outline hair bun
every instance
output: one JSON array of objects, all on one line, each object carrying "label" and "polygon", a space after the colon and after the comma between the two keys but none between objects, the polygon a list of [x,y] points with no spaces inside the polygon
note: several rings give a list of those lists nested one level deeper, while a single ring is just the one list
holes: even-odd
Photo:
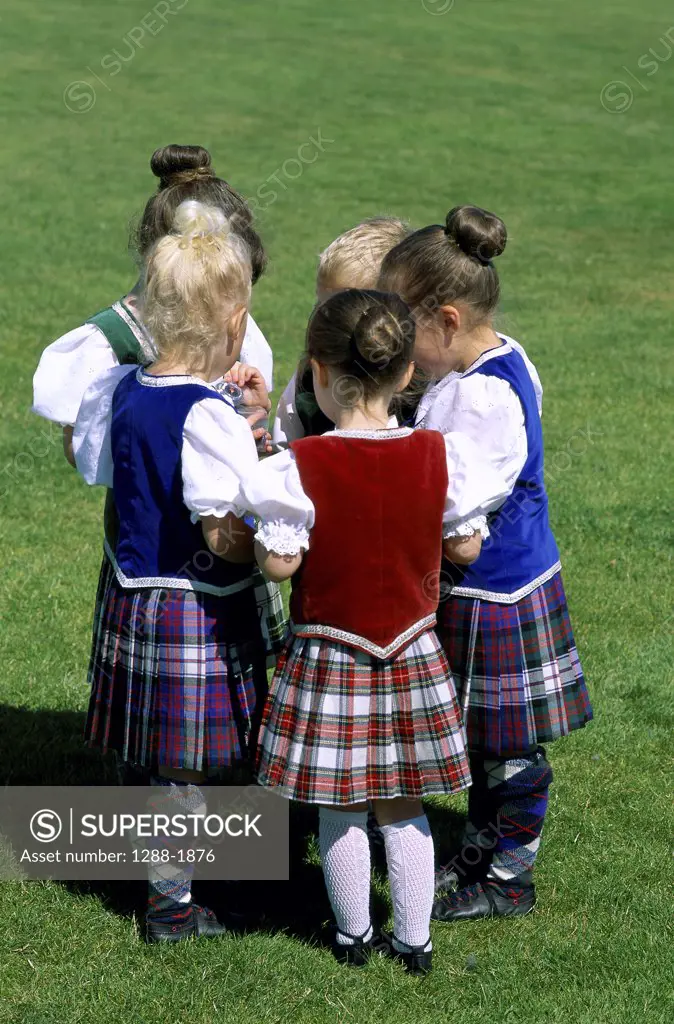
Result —
[{"label": "hair bun", "polygon": [[180,204],[175,213],[173,224],[173,233],[190,238],[200,236],[225,235],[229,233],[229,222],[222,210],[213,206],[207,205],[196,200],[186,200]]},{"label": "hair bun", "polygon": [[398,296],[386,297],[398,300],[399,307],[396,312],[384,305],[377,303],[372,305],[361,314],[352,333],[352,354],[354,358],[371,367],[380,367],[387,364],[403,351],[409,333],[414,331],[409,310]]},{"label": "hair bun", "polygon": [[489,265],[490,261],[503,253],[507,240],[507,232],[504,222],[494,214],[476,206],[464,205],[453,208],[447,215],[445,233],[466,255],[485,265]]},{"label": "hair bun", "polygon": [[160,189],[195,179],[202,176],[210,177],[214,176],[210,153],[204,148],[200,146],[184,146],[172,144],[158,149],[153,153],[150,164],[153,174],[160,179]]}]

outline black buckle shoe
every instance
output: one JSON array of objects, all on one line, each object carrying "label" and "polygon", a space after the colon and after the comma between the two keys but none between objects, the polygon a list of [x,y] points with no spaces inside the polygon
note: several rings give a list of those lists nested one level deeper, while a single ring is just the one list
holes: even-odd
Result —
[{"label": "black buckle shoe", "polygon": [[[371,927],[361,936],[356,936],[338,930],[338,933],[354,941],[350,946],[338,943],[336,934],[333,942],[333,953],[337,961],[346,965],[354,967],[362,967],[366,965],[375,947],[378,937]],[[371,932],[371,937],[367,941],[364,936]]]},{"label": "black buckle shoe", "polygon": [[409,947],[409,951],[400,951],[394,945],[395,936],[382,931],[372,946],[372,950],[404,964],[407,972],[415,976],[424,976],[429,974],[432,968],[432,949],[427,948],[430,943],[430,939],[424,946]]},{"label": "black buckle shoe", "polygon": [[454,892],[447,893],[434,902],[431,916],[432,920],[443,922],[484,919],[494,917],[524,916],[534,909],[536,898],[534,884],[524,884],[518,879],[501,883],[491,879],[484,882],[468,886]]},{"label": "black buckle shoe", "polygon": [[145,938],[147,943],[173,943],[192,938],[213,938],[229,934],[230,929],[220,923],[214,913],[209,909],[192,903],[189,913],[183,921],[176,921],[167,915],[155,914],[146,915],[146,927]]}]

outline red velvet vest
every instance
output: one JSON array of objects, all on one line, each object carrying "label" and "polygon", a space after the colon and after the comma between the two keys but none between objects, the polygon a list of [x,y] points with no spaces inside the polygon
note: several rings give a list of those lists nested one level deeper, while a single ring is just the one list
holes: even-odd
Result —
[{"label": "red velvet vest", "polygon": [[448,485],[445,445],[441,433],[419,430],[401,435],[399,431],[372,437],[334,434],[305,438],[291,443],[303,488],[315,506],[315,523],[310,535],[310,547],[294,580],[290,606],[294,632],[301,636],[325,636],[380,658],[391,658],[434,624],[442,548],[442,520]]}]

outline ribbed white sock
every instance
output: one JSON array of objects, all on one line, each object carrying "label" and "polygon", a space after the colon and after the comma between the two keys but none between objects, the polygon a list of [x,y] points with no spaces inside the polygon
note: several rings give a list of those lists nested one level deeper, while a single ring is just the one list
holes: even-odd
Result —
[{"label": "ribbed white sock", "polygon": [[319,844],[326,887],[338,928],[337,943],[344,945],[353,945],[353,940],[346,935],[369,938],[372,933],[370,921],[370,849],[367,831],[367,812],[360,813],[346,812],[321,807],[319,814]]},{"label": "ribbed white sock", "polygon": [[401,951],[406,951],[406,947],[421,946],[431,950],[430,933],[430,919],[434,895],[434,849],[428,821],[425,815],[381,827],[385,843],[389,879],[394,911],[394,934],[397,941],[393,945]]}]

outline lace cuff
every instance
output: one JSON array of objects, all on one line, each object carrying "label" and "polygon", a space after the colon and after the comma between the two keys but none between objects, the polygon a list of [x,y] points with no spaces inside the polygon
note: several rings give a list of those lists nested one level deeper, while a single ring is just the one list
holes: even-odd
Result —
[{"label": "lace cuff", "polygon": [[444,525],[443,532],[443,539],[447,539],[453,537],[464,537],[471,536],[474,532],[479,532],[484,540],[488,539],[490,535],[487,523],[487,516],[481,515],[472,518],[461,523],[448,523]]},{"label": "lace cuff", "polygon": [[[220,519],[226,517],[231,513],[238,518],[246,520],[248,513],[244,507],[236,505],[216,505],[208,507],[205,506],[198,511],[191,511],[190,518],[193,524],[199,523],[203,518],[210,517],[214,517]],[[254,525],[253,521],[248,525]]]},{"label": "lace cuff", "polygon": [[268,551],[280,556],[295,555],[309,548],[309,532],[305,527],[287,522],[283,520],[263,522],[255,536],[255,540],[259,543]]}]

